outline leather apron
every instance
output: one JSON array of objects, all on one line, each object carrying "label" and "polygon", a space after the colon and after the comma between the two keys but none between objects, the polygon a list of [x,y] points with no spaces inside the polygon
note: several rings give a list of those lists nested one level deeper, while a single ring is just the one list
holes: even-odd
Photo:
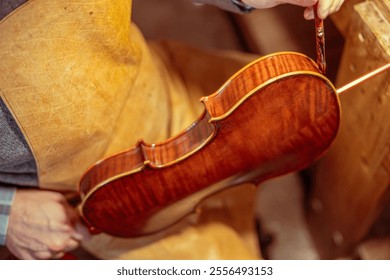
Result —
[{"label": "leather apron", "polygon": [[[193,88],[185,84],[172,55],[181,54],[186,58],[193,57],[181,47],[174,45],[148,45],[138,30],[131,22],[131,0],[74,1],[56,0],[30,0],[0,22],[0,94],[18,124],[32,151],[37,164],[40,188],[61,191],[76,191],[78,182],[84,171],[95,162],[102,158],[132,147],[141,138],[150,144],[162,141],[183,129],[198,117],[201,109],[200,103],[195,101],[204,93],[203,88]],[[123,240],[100,234],[85,244],[86,248],[97,256],[103,258],[184,258],[228,258],[229,254],[235,258],[254,258],[258,256],[257,249],[248,249],[235,230],[223,223],[213,222],[199,226],[199,216],[184,227],[153,237]],[[227,237],[226,241],[231,243],[229,253],[215,253],[220,246],[214,242],[221,239],[221,235]],[[179,252],[189,252],[188,246],[198,247],[205,243],[214,253],[210,256],[210,250],[202,249],[201,253],[183,254]],[[169,242],[181,242],[181,249],[172,248]],[[253,191],[246,188],[247,198],[253,202]],[[170,253],[158,254],[164,246]],[[250,238],[250,244],[256,247],[256,243]],[[249,221],[249,231],[254,231]],[[216,79],[214,83],[225,81]]]}]

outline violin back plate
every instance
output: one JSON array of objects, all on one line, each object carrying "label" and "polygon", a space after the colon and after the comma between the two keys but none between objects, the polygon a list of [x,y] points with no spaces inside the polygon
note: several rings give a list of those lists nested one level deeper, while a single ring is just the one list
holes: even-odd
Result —
[{"label": "violin back plate", "polygon": [[340,107],[335,88],[320,72],[313,61],[300,53],[280,53],[264,57],[250,64],[233,76],[215,93],[202,99],[206,110],[193,125],[179,135],[162,143],[150,145],[140,142],[132,149],[103,160],[90,168],[80,182],[80,190],[83,195],[82,214],[87,223],[98,230],[115,236],[130,237],[145,235],[166,228],[193,211],[202,199],[225,188],[246,182],[257,184],[267,179],[305,168],[319,158],[328,150],[338,131],[340,119]]}]

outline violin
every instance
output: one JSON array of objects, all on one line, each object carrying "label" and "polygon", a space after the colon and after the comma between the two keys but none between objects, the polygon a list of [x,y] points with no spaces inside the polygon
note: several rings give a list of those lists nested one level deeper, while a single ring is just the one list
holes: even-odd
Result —
[{"label": "violin", "polygon": [[80,182],[80,190],[82,197],[81,209],[83,218],[96,229],[114,236],[133,237],[153,233],[170,225],[193,211],[198,203],[206,197],[225,188],[246,182],[257,184],[267,179],[305,168],[325,153],[336,136],[340,121],[340,106],[336,91],[331,82],[321,74],[315,62],[300,53],[285,52],[266,56],[248,65],[232,77],[215,93],[202,99],[205,108],[201,116],[193,124],[180,134],[161,143],[149,144],[139,141],[133,148],[100,161],[88,170]]},{"label": "violin", "polygon": [[[268,179],[306,168],[326,153],[337,135],[340,123],[340,104],[338,94],[348,89],[351,85],[337,91],[333,85],[324,75],[325,69],[324,36],[322,22],[316,19],[317,35],[317,62],[302,54],[294,52],[281,52],[262,57],[246,66],[231,77],[214,93],[201,99],[204,106],[203,112],[196,121],[179,134],[161,143],[149,144],[141,140],[132,148],[99,161],[91,167],[80,180],[79,187],[82,199],[81,209],[82,217],[92,230],[120,237],[136,237],[153,233],[170,226],[194,211],[199,203],[208,196],[230,187],[244,183],[258,184]],[[388,64],[380,73],[390,68]]]}]

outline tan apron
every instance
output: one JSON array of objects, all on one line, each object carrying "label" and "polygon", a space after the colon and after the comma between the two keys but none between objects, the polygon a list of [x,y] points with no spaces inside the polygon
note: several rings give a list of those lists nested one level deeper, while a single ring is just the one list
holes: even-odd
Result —
[{"label": "tan apron", "polygon": [[[0,22],[0,95],[13,115],[30,146],[37,163],[40,187],[59,191],[77,190],[77,182],[88,167],[101,158],[131,147],[141,138],[150,143],[159,142],[183,129],[196,119],[202,108],[197,100],[201,95],[213,93],[204,90],[214,90],[230,75],[250,59],[231,56],[227,59],[198,51],[199,60],[194,59],[194,50],[176,44],[157,44],[149,47],[136,27],[130,23],[131,1],[127,0],[76,1],[56,0],[30,0]],[[230,215],[230,219],[243,211],[245,217],[236,217],[240,222],[231,227],[222,214],[212,220],[205,214],[188,219],[183,226],[150,237],[135,239],[119,239],[99,234],[84,246],[100,258],[136,258],[140,259],[169,258],[255,258],[259,256],[254,231],[253,218],[254,189],[243,188],[241,200],[234,199],[238,190],[232,190],[222,194],[223,198],[214,198],[204,203],[204,208],[217,209],[240,208],[237,214]],[[204,66],[210,63],[209,59],[215,60],[216,64],[225,65],[219,73]],[[204,78],[211,70],[215,74],[211,84],[205,85]],[[195,72],[204,74],[191,77]],[[208,63],[199,63],[205,58]]]}]

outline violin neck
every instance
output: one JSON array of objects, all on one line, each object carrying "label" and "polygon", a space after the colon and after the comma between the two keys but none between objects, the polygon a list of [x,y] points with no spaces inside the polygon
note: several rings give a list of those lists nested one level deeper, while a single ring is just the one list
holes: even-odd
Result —
[{"label": "violin neck", "polygon": [[337,90],[337,94],[340,94],[350,89],[355,87],[368,80],[390,69],[390,63],[388,63],[372,71],[353,81],[345,85],[338,89]]}]

